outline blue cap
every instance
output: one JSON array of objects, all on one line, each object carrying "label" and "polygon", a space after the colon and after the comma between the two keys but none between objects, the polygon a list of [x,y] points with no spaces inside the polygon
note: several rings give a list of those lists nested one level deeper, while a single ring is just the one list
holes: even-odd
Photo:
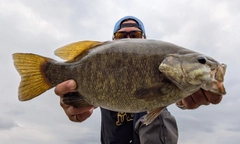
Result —
[{"label": "blue cap", "polygon": [[137,22],[138,23],[138,27],[144,34],[145,36],[145,29],[143,23],[141,22],[142,21],[137,18],[133,16],[126,16],[117,21],[114,27],[113,34],[115,34],[121,27],[121,23],[126,20],[133,20]]}]

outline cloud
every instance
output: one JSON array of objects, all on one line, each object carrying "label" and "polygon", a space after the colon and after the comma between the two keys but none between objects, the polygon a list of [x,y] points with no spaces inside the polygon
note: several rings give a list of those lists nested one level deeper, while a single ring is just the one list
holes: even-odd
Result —
[{"label": "cloud", "polygon": [[15,120],[9,119],[7,119],[3,117],[0,117],[0,131],[3,130],[5,130],[13,128],[19,126],[13,121]]},{"label": "cloud", "polygon": [[0,56],[0,63],[1,67],[0,74],[0,111],[1,115],[0,120],[0,138],[2,143],[86,143],[90,144],[95,143],[100,143],[100,121],[101,121],[99,109],[95,110],[94,114],[86,121],[80,124],[71,122],[67,117],[62,109],[59,105],[59,98],[54,94],[53,89],[30,101],[24,102],[18,102],[17,90],[20,78],[13,65],[12,57],[12,53],[19,52],[30,52],[53,58],[58,59],[53,53],[55,49],[72,42],[86,39],[104,41],[111,40],[113,26],[118,19],[126,15],[133,15],[138,17],[144,22],[148,38],[164,40],[208,55],[228,65],[225,80],[225,84],[227,92],[221,103],[217,105],[203,106],[195,110],[182,111],[173,105],[169,106],[169,110],[176,117],[179,128],[179,144],[202,143],[208,144],[217,143],[219,144],[228,143],[234,144],[239,142],[239,137],[240,131],[238,124],[240,120],[238,113],[240,102],[239,94],[240,80],[238,76],[240,72],[239,67],[240,25],[240,2],[237,0],[190,1],[192,0],[179,1],[175,0],[169,1],[163,1],[153,0],[150,2],[136,1],[138,0],[108,1],[101,0],[89,1],[46,0],[38,1],[25,0],[19,1],[15,0],[11,1],[6,0],[2,0],[0,4],[0,37],[1,41],[0,46],[1,51]]}]

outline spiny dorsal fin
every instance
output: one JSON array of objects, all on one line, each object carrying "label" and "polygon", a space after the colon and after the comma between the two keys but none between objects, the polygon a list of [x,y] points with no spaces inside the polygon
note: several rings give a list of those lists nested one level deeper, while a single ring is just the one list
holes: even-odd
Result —
[{"label": "spiny dorsal fin", "polygon": [[61,58],[68,61],[73,59],[81,54],[86,51],[93,48],[98,45],[102,43],[103,42],[93,41],[81,41],[73,43],[72,43],[68,45],[62,47],[56,50],[55,51],[55,55],[56,55]]}]

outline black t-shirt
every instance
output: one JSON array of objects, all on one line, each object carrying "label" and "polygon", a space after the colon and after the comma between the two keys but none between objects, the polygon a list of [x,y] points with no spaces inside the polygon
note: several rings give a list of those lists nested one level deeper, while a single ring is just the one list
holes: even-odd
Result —
[{"label": "black t-shirt", "polygon": [[135,134],[134,127],[136,121],[142,116],[146,114],[145,112],[136,114],[131,113],[119,112],[112,111],[104,109],[105,108],[100,108],[101,110],[102,119],[101,128],[101,143],[104,144],[132,144],[134,139],[137,139],[138,142],[138,135]]},{"label": "black t-shirt", "polygon": [[143,124],[145,119],[146,112],[140,113],[131,114],[131,113],[116,112],[108,110],[101,108],[102,117],[101,134],[101,143],[104,144],[140,144],[140,140],[142,144],[169,144],[169,143],[173,144],[177,144],[178,138],[178,130],[175,118],[171,115],[169,111],[165,108],[157,118],[149,125],[147,125]]},{"label": "black t-shirt", "polygon": [[143,113],[134,114],[132,113],[118,112],[107,110],[103,108],[100,108],[101,110],[102,119],[101,124],[101,143],[104,144],[133,144],[133,140],[136,139],[138,139],[138,135],[135,134],[134,127],[135,122],[142,116],[146,114],[145,112]]}]

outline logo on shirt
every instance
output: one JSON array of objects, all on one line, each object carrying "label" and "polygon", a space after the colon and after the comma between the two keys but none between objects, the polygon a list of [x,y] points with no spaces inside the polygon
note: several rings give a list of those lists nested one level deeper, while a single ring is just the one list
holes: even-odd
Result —
[{"label": "logo on shirt", "polygon": [[122,125],[124,121],[133,121],[134,115],[134,113],[119,112],[118,111],[116,125],[118,126]]}]

